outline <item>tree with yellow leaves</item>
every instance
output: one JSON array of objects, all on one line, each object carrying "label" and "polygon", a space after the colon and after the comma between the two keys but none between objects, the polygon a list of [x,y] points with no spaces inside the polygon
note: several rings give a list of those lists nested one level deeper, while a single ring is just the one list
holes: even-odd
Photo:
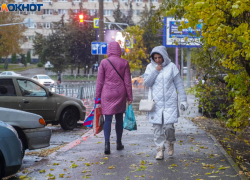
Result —
[{"label": "tree with yellow leaves", "polygon": [[163,5],[159,10],[158,16],[173,16],[178,19],[185,18],[189,23],[181,22],[180,29],[195,27],[202,22],[202,35],[201,40],[203,44],[201,48],[205,51],[212,47],[219,55],[219,65],[223,66],[227,71],[227,76],[223,79],[227,82],[227,86],[230,90],[227,97],[233,97],[233,104],[226,109],[228,109],[227,118],[227,126],[235,128],[235,130],[240,130],[249,125],[250,109],[250,30],[250,2],[247,0],[182,0],[177,4],[164,2]]},{"label": "tree with yellow leaves", "polygon": [[[125,42],[125,50],[129,48],[129,52],[125,52],[122,56],[122,58],[127,59],[129,62],[130,67],[132,71],[135,70],[141,70],[143,69],[142,64],[142,60],[147,60],[149,56],[146,52],[146,49],[143,44],[143,39],[142,39],[144,31],[144,30],[137,25],[135,26],[133,26],[127,27],[123,33],[123,37],[124,36],[126,40],[131,41],[130,45],[134,44],[132,48],[127,47]],[[133,43],[133,38],[135,40]]]},{"label": "tree with yellow leaves", "polygon": [[[19,40],[22,38],[22,34],[24,31],[25,30],[24,25],[10,25],[8,26],[0,26],[0,55],[1,57],[5,57],[7,61],[7,58],[8,56],[13,53],[17,53],[21,52]],[[6,12],[4,11],[0,13],[0,24],[5,24],[18,23],[23,22],[23,18],[20,17],[17,13],[18,12]],[[2,1],[1,4],[6,3],[14,3],[14,1],[10,0],[6,1]]]}]

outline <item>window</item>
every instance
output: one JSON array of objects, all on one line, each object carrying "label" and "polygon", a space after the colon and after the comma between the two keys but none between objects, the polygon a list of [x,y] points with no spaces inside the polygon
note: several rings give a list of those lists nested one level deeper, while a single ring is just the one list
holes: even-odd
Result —
[{"label": "window", "polygon": [[1,73],[1,75],[6,75],[6,72],[2,72],[4,73]]},{"label": "window", "polygon": [[134,10],[133,15],[136,16],[140,16],[142,12],[142,10]]},{"label": "window", "polygon": [[134,2],[143,2],[143,0],[134,0]]},{"label": "window", "polygon": [[88,0],[88,2],[99,2],[96,0]]},{"label": "window", "polygon": [[106,16],[112,16],[113,15],[113,11],[111,10],[104,10],[104,11],[103,15]]},{"label": "window", "polygon": [[68,9],[58,9],[58,14],[63,15],[61,14],[66,14],[67,16],[68,12]]},{"label": "window", "polygon": [[114,0],[104,0],[104,2],[112,2]]},{"label": "window", "polygon": [[58,2],[68,2],[68,0],[58,0]]},{"label": "window", "polygon": [[28,36],[28,41],[30,42],[34,42],[32,41],[36,38],[33,36]]},{"label": "window", "polygon": [[26,13],[30,14],[34,14],[35,16],[36,12],[37,11],[29,11]]},{"label": "window", "polygon": [[126,0],[118,0],[121,2],[129,2]]},{"label": "window", "polygon": [[52,0],[43,0],[43,2],[52,2]]},{"label": "window", "polygon": [[80,11],[80,9],[74,9],[73,12],[75,13],[79,13]]},{"label": "window", "polygon": [[73,2],[81,2],[81,0],[73,0]]},{"label": "window", "polygon": [[43,9],[43,14],[46,15],[52,15],[53,13],[52,9]]},{"label": "window", "polygon": [[97,14],[97,10],[95,9],[89,9],[88,12],[89,10],[89,15],[92,16],[96,15]]},{"label": "window", "polygon": [[154,3],[157,3],[159,1],[157,0],[151,0],[153,4]]},{"label": "window", "polygon": [[16,93],[15,88],[13,82],[13,80],[11,79],[0,79],[0,96],[16,96]]},{"label": "window", "polygon": [[40,86],[28,80],[22,79],[17,80],[18,83],[23,96],[40,97],[46,97],[46,95],[47,95],[45,90]]},{"label": "window", "polygon": [[49,29],[52,28],[52,23],[44,23],[44,27],[45,29]]},{"label": "window", "polygon": [[34,57],[35,51],[35,49],[31,49],[29,50],[32,57],[33,55]]},{"label": "window", "polygon": [[27,2],[37,2],[37,0],[30,0]]},{"label": "window", "polygon": [[23,0],[15,0],[16,3],[21,2],[23,2]]}]

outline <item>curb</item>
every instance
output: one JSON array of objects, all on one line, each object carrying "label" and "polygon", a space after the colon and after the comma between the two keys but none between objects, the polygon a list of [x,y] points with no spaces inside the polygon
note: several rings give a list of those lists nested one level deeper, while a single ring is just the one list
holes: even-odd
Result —
[{"label": "curb", "polygon": [[[240,169],[231,157],[224,149],[223,147],[217,140],[213,135],[204,130],[203,130],[208,136],[208,137],[212,138],[213,141],[217,144],[219,145],[217,146],[219,149],[227,159],[230,164],[238,174],[242,180],[248,180],[248,178],[243,174],[238,173],[241,171]],[[192,122],[192,121],[185,117],[182,117],[189,121],[194,125],[198,127],[197,125]]]},{"label": "curb", "polygon": [[217,140],[213,135],[207,132],[207,135],[212,138],[215,143],[219,145],[217,146],[224,155],[228,160],[231,165],[234,169],[239,175],[242,180],[248,180],[248,178],[243,174],[238,173],[241,171],[240,169],[231,157],[224,149],[223,147]]},{"label": "curb", "polygon": [[[89,131],[88,131],[83,135],[79,138],[67,144],[63,147],[59,149],[55,152],[54,152],[51,154],[43,158],[38,162],[32,166],[28,167],[29,170],[27,174],[25,175],[28,175],[38,169],[34,168],[37,164],[39,166],[40,163],[44,163],[42,162],[45,161],[49,159],[49,160],[53,160],[54,159],[63,152],[65,152],[69,150],[78,145],[84,141],[87,141],[88,138],[94,136],[94,132],[89,129]],[[17,174],[14,175],[18,175],[19,178],[18,172]]]}]

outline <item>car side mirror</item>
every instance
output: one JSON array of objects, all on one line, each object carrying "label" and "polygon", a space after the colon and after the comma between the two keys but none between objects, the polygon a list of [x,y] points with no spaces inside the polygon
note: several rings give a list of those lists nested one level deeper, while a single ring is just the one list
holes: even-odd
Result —
[{"label": "car side mirror", "polygon": [[49,96],[52,96],[53,94],[50,90],[49,92]]}]

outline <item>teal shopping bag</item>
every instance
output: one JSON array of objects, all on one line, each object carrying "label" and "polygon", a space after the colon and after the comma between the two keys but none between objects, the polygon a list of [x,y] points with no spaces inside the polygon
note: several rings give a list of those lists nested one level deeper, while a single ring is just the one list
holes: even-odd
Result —
[{"label": "teal shopping bag", "polygon": [[130,106],[129,104],[125,113],[125,118],[123,124],[123,128],[130,131],[137,130],[137,126],[136,121],[133,110],[132,105],[131,103]]}]

